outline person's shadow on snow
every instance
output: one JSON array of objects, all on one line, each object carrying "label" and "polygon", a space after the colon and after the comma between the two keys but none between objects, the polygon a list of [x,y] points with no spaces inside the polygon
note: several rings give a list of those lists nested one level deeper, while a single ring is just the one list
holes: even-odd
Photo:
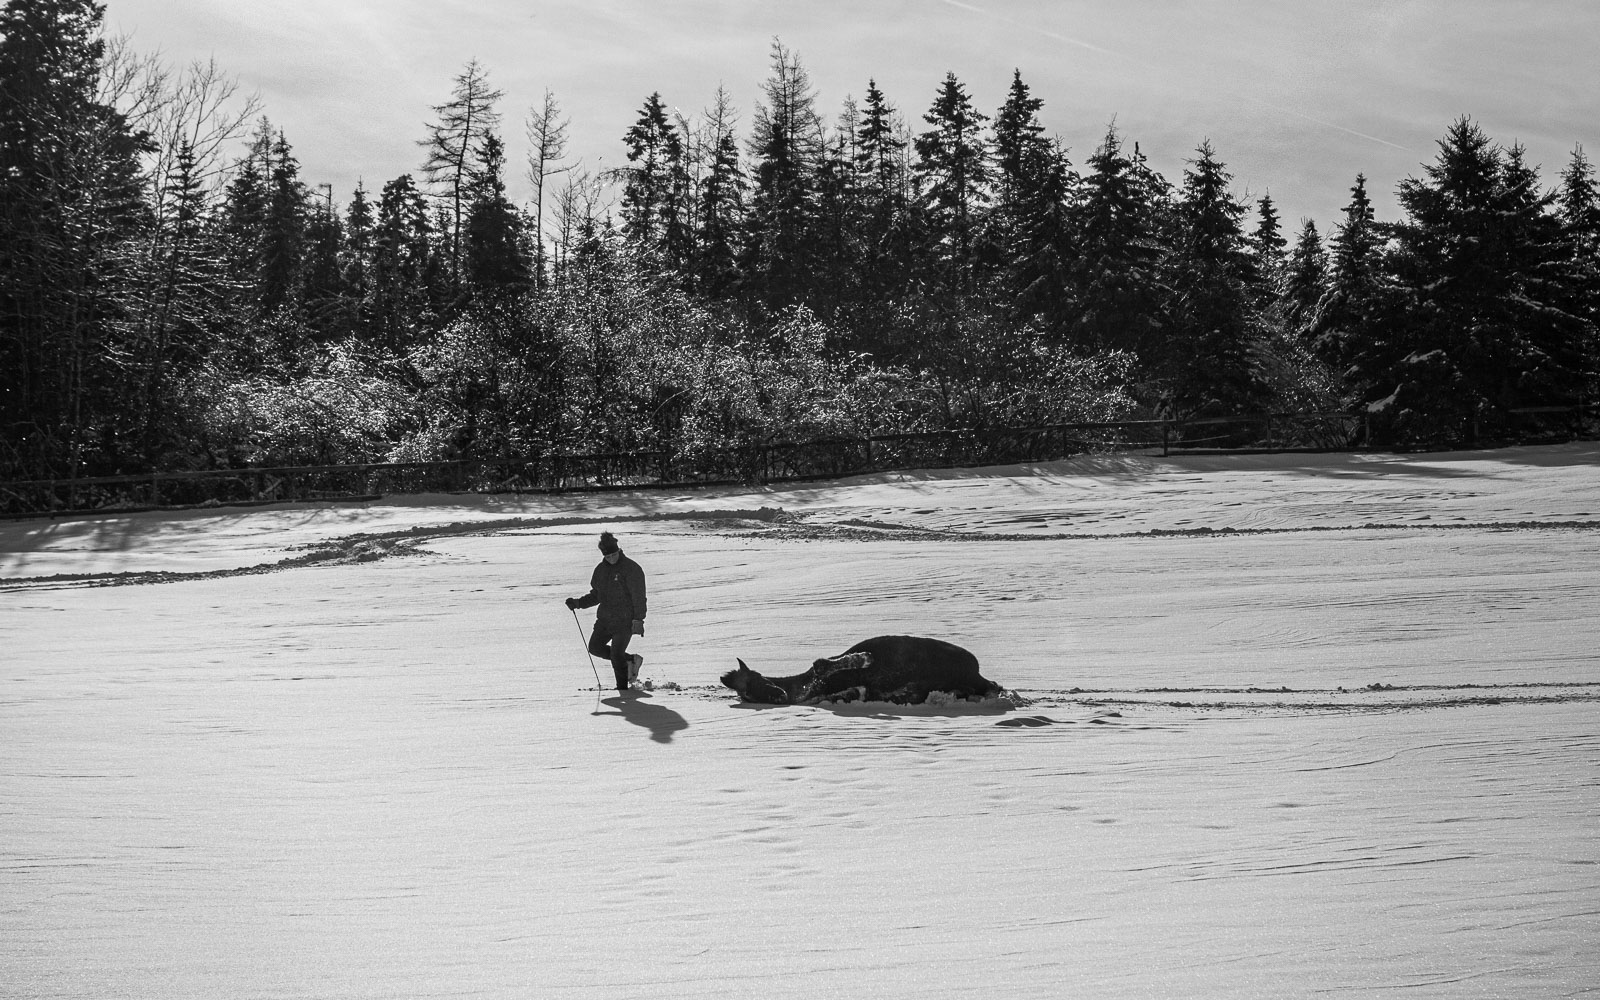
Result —
[{"label": "person's shadow on snow", "polygon": [[659,743],[668,743],[672,741],[674,734],[688,728],[688,721],[675,711],[646,701],[649,696],[638,691],[626,696],[619,695],[603,699],[602,704],[611,706],[630,723],[648,729],[652,740]]}]

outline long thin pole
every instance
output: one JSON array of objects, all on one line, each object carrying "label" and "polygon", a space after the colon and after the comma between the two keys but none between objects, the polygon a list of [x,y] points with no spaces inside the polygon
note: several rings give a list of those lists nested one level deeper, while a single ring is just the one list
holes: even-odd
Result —
[{"label": "long thin pole", "polygon": [[576,614],[576,609],[569,608],[574,618],[575,626],[577,628],[580,641],[591,664],[591,668],[596,681],[597,701],[602,687],[594,660],[594,655],[589,650],[587,642],[584,640],[582,626]]}]

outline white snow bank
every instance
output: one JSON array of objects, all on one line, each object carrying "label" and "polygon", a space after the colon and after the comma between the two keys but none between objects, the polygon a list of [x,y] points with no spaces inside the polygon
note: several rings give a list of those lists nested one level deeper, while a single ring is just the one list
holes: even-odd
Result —
[{"label": "white snow bank", "polygon": [[1343,528],[1373,524],[1435,526],[1547,522],[1600,523],[1600,499],[1594,489],[1600,449],[1594,442],[1490,451],[1411,455],[1359,454],[1161,457],[1133,455],[1089,456],[1026,467],[886,473],[839,482],[745,490],[731,488],[582,495],[394,497],[372,502],[279,505],[263,508],[110,514],[76,521],[28,520],[0,523],[0,579],[48,576],[61,573],[200,572],[273,563],[307,546],[358,533],[426,532],[433,528],[514,527],[519,519],[580,520],[622,528],[643,520],[680,518],[698,512],[732,512],[779,508],[827,523],[865,522],[946,531],[1021,534],[1117,534],[1154,531]]}]

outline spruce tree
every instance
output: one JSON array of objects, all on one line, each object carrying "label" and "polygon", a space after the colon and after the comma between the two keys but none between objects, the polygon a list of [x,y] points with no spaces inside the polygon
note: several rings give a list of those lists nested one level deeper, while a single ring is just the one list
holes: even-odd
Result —
[{"label": "spruce tree", "polygon": [[1016,315],[1040,319],[1053,340],[1071,339],[1076,307],[1073,273],[1079,251],[1073,226],[1073,208],[1077,179],[1064,150],[1052,142],[1031,148],[1023,165],[1025,183],[1018,189],[1018,199],[1009,211],[993,213],[1006,224],[993,227],[1004,239],[995,248]]},{"label": "spruce tree", "polygon": [[695,207],[694,260],[692,268],[695,286],[703,293],[714,298],[724,295],[738,281],[739,237],[744,221],[745,175],[739,156],[739,140],[734,131],[736,123],[732,103],[726,91],[718,86],[715,100],[705,113],[704,134],[705,163]]},{"label": "spruce tree", "polygon": [[1328,273],[1328,258],[1315,222],[1305,217],[1285,266],[1282,293],[1287,328],[1299,339],[1308,341],[1311,322],[1317,305],[1323,295]]},{"label": "spruce tree", "polygon": [[302,303],[308,332],[321,344],[349,336],[355,323],[355,302],[348,294],[344,278],[343,255],[345,240],[344,225],[334,205],[331,185],[323,185],[323,197],[311,199],[306,208],[304,220],[304,252],[298,296]]},{"label": "spruce tree", "polygon": [[685,224],[683,199],[687,186],[685,139],[670,120],[659,93],[655,92],[647,98],[635,123],[624,136],[630,166],[621,170],[623,181],[622,199],[623,233],[638,247],[663,255],[663,263],[672,263],[668,248],[682,243]]},{"label": "spruce tree", "polygon": [[989,198],[989,152],[981,130],[988,117],[977,111],[963,85],[952,72],[947,74],[936,97],[923,119],[931,128],[915,137],[921,202],[929,230],[929,252],[952,289],[964,291],[973,287],[974,243],[979,217]]},{"label": "spruce tree", "polygon": [[845,108],[827,146],[827,151],[818,174],[817,199],[817,216],[812,239],[812,258],[817,280],[807,300],[808,308],[823,314],[835,314],[859,301],[862,285],[862,264],[867,252],[860,226],[863,192],[858,185],[855,167],[855,136],[859,123],[854,103],[847,99]]},{"label": "spruce tree", "polygon": [[1070,163],[1060,145],[1046,138],[1038,114],[1044,102],[1033,96],[1016,70],[1007,99],[994,118],[994,205],[988,215],[986,246],[990,265],[1002,279],[1001,287],[1014,315],[1021,319],[1038,318],[1056,339],[1065,336],[1072,308],[1071,270],[1075,253],[1070,205],[1075,181]]},{"label": "spruce tree", "polygon": [[847,327],[853,349],[891,363],[909,348],[904,315],[899,307],[917,269],[918,232],[917,219],[910,203],[906,124],[875,81],[869,78],[854,130],[854,168],[856,273],[853,282],[856,299],[839,319]]},{"label": "spruce tree", "polygon": [[1570,279],[1567,311],[1582,319],[1589,327],[1582,366],[1585,373],[1584,398],[1591,403],[1600,392],[1600,337],[1596,334],[1600,325],[1600,192],[1597,188],[1595,170],[1580,146],[1575,147],[1568,165],[1562,172],[1556,198],[1556,211]]},{"label": "spruce tree", "polygon": [[1154,361],[1162,312],[1159,266],[1163,251],[1158,239],[1160,209],[1150,198],[1160,188],[1137,160],[1125,154],[1121,136],[1113,124],[1088,160],[1074,211],[1075,253],[1070,263],[1069,283],[1076,297],[1073,339],[1088,350],[1127,350],[1149,363]]},{"label": "spruce tree", "polygon": [[1584,388],[1585,344],[1592,336],[1592,324],[1572,310],[1575,278],[1553,205],[1554,194],[1543,192],[1520,147],[1501,149],[1468,117],[1455,121],[1439,144],[1439,156],[1421,178],[1409,178],[1400,184],[1399,199],[1408,217],[1394,227],[1396,276],[1405,295],[1405,338],[1394,345],[1387,410],[1394,416],[1396,432],[1439,440],[1466,441],[1513,426],[1512,408],[1574,403]]},{"label": "spruce tree", "polygon": [[1047,153],[1051,144],[1043,137],[1044,127],[1037,117],[1044,101],[1033,96],[1021,77],[1020,70],[1015,70],[1006,101],[993,119],[993,135],[995,190],[995,204],[1003,210],[1027,202],[1041,156]]},{"label": "spruce tree", "polygon": [[1376,221],[1364,174],[1358,174],[1341,222],[1332,236],[1325,287],[1309,317],[1309,329],[1316,354],[1334,368],[1359,398],[1371,401],[1375,390],[1388,379],[1398,347],[1393,339],[1400,331],[1390,322],[1393,296],[1389,293],[1382,253],[1385,240],[1383,231]]},{"label": "spruce tree", "polygon": [[228,283],[220,265],[220,247],[208,222],[209,200],[191,143],[179,141],[164,188],[161,209],[147,245],[151,248],[148,271],[141,276],[141,286],[133,292],[132,341],[127,347],[131,383],[140,385],[125,414],[141,435],[140,454],[151,464],[177,459],[186,449],[176,390],[184,378],[194,373],[212,351],[221,312],[228,306]]},{"label": "spruce tree", "polygon": [[297,311],[301,304],[300,286],[307,250],[309,196],[304,184],[299,180],[299,165],[284,134],[280,130],[269,145],[265,208],[260,241],[260,289],[262,310],[269,317],[276,313]]},{"label": "spruce tree", "polygon": [[340,252],[340,263],[343,285],[350,300],[348,311],[351,324],[350,333],[363,342],[369,338],[372,290],[371,277],[374,229],[376,223],[374,206],[367,196],[363,183],[359,182],[347,207],[344,220],[345,237]]},{"label": "spruce tree", "polygon": [[74,475],[118,461],[121,449],[110,423],[120,418],[121,352],[105,350],[123,316],[119,300],[127,282],[127,257],[120,248],[145,222],[140,157],[152,148],[147,136],[135,131],[123,114],[102,99],[99,89],[105,46],[100,34],[104,6],[87,0],[9,0],[0,11],[0,446],[0,474]]},{"label": "spruce tree", "polygon": [[1229,191],[1230,176],[1208,141],[1202,142],[1188,166],[1175,211],[1178,238],[1164,265],[1171,296],[1161,368],[1173,408],[1180,413],[1239,412],[1254,408],[1261,400],[1251,361],[1258,330],[1250,289],[1257,276],[1241,227],[1246,208]]},{"label": "spruce tree", "polygon": [[504,150],[498,136],[491,132],[485,136],[476,153],[476,161],[467,190],[467,218],[463,234],[463,264],[464,284],[477,304],[502,304],[531,286],[530,268],[524,252],[521,219],[507,197],[503,178]]},{"label": "spruce tree", "polygon": [[1269,192],[1257,202],[1257,223],[1249,241],[1256,271],[1262,282],[1263,290],[1269,294],[1275,293],[1277,284],[1282,275],[1288,241],[1282,234],[1281,219]]},{"label": "spruce tree", "polygon": [[1563,230],[1578,253],[1600,254],[1600,189],[1596,182],[1596,170],[1585,154],[1582,145],[1574,147],[1568,166],[1562,172],[1555,204],[1559,220]]},{"label": "spruce tree", "polygon": [[769,305],[778,306],[801,300],[810,287],[813,230],[816,222],[818,177],[825,152],[824,127],[815,106],[815,93],[810,78],[797,56],[775,39],[772,46],[772,71],[763,85],[764,100],[757,105],[749,148],[752,167],[752,188],[742,266],[750,290]]},{"label": "spruce tree", "polygon": [[855,159],[861,187],[871,194],[871,201],[876,204],[892,204],[902,200],[905,182],[901,168],[905,143],[897,136],[897,113],[873,80],[869,79],[864,106],[860,113],[855,139]]},{"label": "spruce tree", "polygon": [[432,285],[437,272],[433,259],[432,229],[422,194],[408,173],[386,183],[382,189],[372,239],[370,314],[372,335],[378,346],[391,353],[404,353],[422,336],[434,314]]}]

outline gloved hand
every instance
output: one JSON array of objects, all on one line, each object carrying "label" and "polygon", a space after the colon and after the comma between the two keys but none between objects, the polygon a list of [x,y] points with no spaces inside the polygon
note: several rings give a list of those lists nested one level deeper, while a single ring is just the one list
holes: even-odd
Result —
[{"label": "gloved hand", "polygon": [[579,601],[575,598],[566,598],[564,604],[570,610],[576,610]]},{"label": "gloved hand", "polygon": [[636,619],[632,621],[632,634],[641,635],[645,634],[644,619]]}]

